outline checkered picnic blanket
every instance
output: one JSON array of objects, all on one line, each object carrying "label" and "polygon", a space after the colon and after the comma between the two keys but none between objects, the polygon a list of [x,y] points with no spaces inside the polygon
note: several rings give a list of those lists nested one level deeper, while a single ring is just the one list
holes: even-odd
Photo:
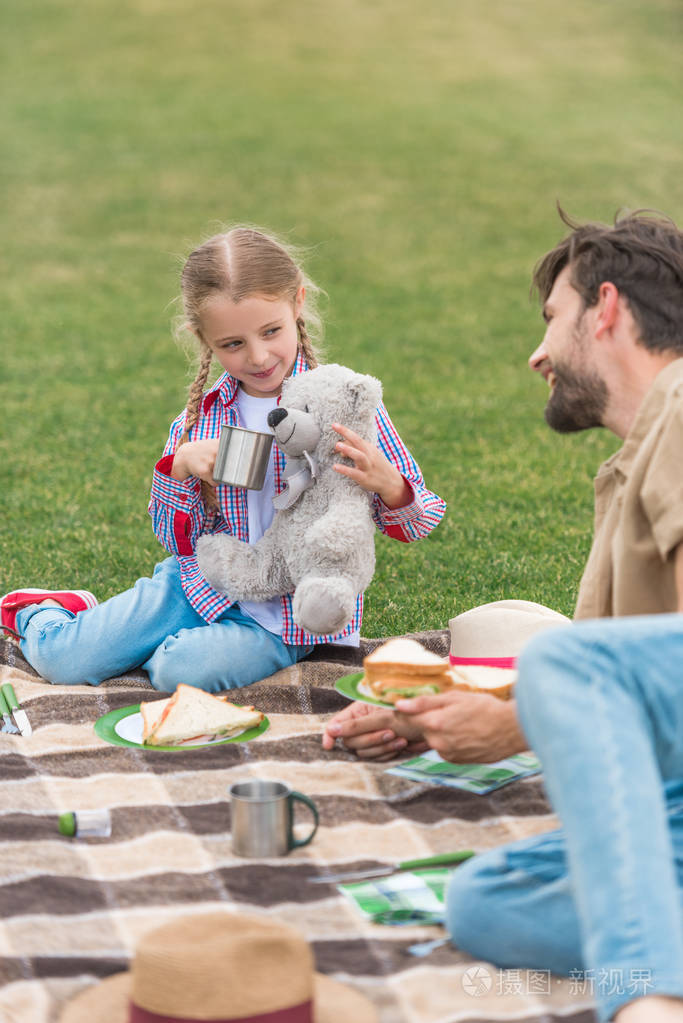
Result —
[{"label": "checkered picnic blanket", "polygon": [[[483,1023],[488,1020],[533,1023],[586,1023],[593,1018],[589,993],[576,993],[569,978],[539,989],[538,979],[523,971],[495,971],[446,944],[422,959],[409,955],[408,946],[444,935],[439,925],[385,926],[371,921],[333,884],[308,885],[307,877],[330,870],[354,869],[466,848],[479,851],[555,827],[539,777],[527,777],[484,795],[394,776],[381,764],[363,763],[341,748],[326,754],[319,743],[322,723],[348,701],[333,689],[338,677],[357,670],[361,657],[382,640],[365,640],[359,651],[332,647],[237,694],[265,711],[271,728],[255,741],[164,753],[110,745],[94,733],[93,724],[104,713],[156,697],[144,673],[134,673],[97,686],[53,687],[35,675],[14,645],[0,640],[0,683],[11,681],[34,727],[33,737],[0,735],[0,1023],[55,1023],[62,1004],[83,988],[127,967],[140,934],[174,917],[222,907],[277,917],[300,928],[312,944],[318,969],[359,989],[376,1003],[382,1023]],[[278,778],[315,799],[322,822],[313,843],[282,858],[256,861],[236,858],[231,851],[228,787],[234,781],[255,777]],[[106,807],[111,809],[111,837],[75,840],[58,834],[57,817],[63,811]],[[446,631],[415,636],[440,654],[448,653]],[[487,970],[488,985],[474,975]]]}]

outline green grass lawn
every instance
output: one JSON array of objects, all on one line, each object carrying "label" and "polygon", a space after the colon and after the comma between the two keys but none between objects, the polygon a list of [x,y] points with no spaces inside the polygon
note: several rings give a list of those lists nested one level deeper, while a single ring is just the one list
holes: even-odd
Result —
[{"label": "green grass lawn", "polygon": [[683,221],[681,11],[678,0],[588,2],[473,0],[317,0],[288,5],[265,0],[87,0],[7,0],[1,29],[2,237],[0,268],[3,397],[0,592],[20,585],[81,586],[104,598],[133,583],[163,556],[146,513],[151,470],[165,442],[169,422],[184,404],[189,370],[171,335],[180,265],[189,248],[227,221],[260,223],[310,248],[309,271],[327,291],[327,358],[379,376],[392,417],[432,485],[448,502],[447,518],[427,541],[408,546],[378,537],[378,569],[367,598],[366,636],[445,626],[449,617],[475,604],[510,596],[537,600],[570,614],[592,530],[592,475],[618,442],[601,432],[559,438],[542,421],[545,385],[527,370],[526,359],[541,338],[541,319],[527,292],[533,263],[564,233],[553,206],[558,199],[576,217],[611,220],[618,207],[656,207]]}]

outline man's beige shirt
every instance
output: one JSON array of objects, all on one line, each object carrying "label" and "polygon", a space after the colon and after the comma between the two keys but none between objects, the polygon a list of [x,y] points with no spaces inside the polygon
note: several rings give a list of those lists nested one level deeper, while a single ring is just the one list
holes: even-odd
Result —
[{"label": "man's beige shirt", "polygon": [[602,465],[595,479],[595,519],[593,544],[582,578],[574,617],[578,619],[627,615],[673,612],[677,611],[677,596],[674,573],[674,551],[683,540],[683,358],[678,358],[659,373],[645,397],[621,449]]}]

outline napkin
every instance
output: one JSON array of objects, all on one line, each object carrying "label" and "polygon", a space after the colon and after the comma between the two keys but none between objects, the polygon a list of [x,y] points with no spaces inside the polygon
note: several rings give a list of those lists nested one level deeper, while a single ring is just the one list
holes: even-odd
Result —
[{"label": "napkin", "polygon": [[481,795],[488,793],[518,779],[541,773],[541,764],[536,756],[531,752],[521,753],[494,763],[454,764],[443,760],[435,751],[431,750],[424,754],[409,760],[399,766],[388,769],[388,773],[408,778],[414,781],[438,784],[457,788]]},{"label": "napkin", "polygon": [[442,867],[396,874],[389,877],[345,884],[337,886],[339,891],[350,899],[363,916],[375,923],[388,925],[429,924],[443,924],[445,919],[445,890],[452,868]]}]

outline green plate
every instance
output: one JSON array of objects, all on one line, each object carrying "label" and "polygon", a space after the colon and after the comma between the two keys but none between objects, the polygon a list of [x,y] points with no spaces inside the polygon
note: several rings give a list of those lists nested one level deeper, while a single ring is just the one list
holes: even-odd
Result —
[{"label": "green plate", "polygon": [[202,741],[187,743],[180,746],[153,746],[143,744],[141,740],[142,732],[142,717],[140,713],[140,704],[135,704],[109,712],[98,719],[94,726],[95,733],[105,741],[115,745],[140,749],[147,751],[176,752],[212,747],[226,743],[245,742],[258,737],[269,728],[269,720],[265,716],[259,725],[232,736],[223,738],[218,737],[207,742]]},{"label": "green plate", "polygon": [[343,695],[352,700],[356,700],[394,710],[393,704],[376,699],[369,694],[369,690],[363,685],[364,673],[362,672],[348,675],[341,678],[335,683],[335,689]]}]

